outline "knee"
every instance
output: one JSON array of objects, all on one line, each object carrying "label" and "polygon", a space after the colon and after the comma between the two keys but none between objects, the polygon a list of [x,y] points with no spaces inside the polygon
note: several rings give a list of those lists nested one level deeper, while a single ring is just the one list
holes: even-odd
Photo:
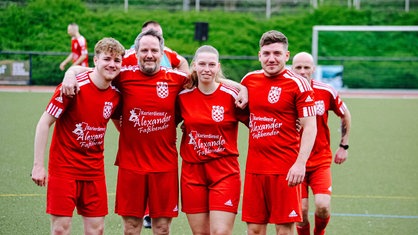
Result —
[{"label": "knee", "polygon": [[163,235],[168,234],[166,235],[170,234],[170,231],[169,226],[162,225],[158,225],[156,226],[152,225],[152,229],[154,234],[158,234]]},{"label": "knee", "polygon": [[85,228],[85,234],[95,234],[99,235],[100,234],[104,234],[104,224],[96,224],[95,226],[91,227]]},{"label": "knee", "polygon": [[51,234],[57,235],[68,234],[70,233],[71,223],[72,222],[67,222],[65,223],[53,223],[51,227]]},{"label": "knee", "polygon": [[266,225],[264,224],[258,224],[248,223],[247,226],[247,234],[250,235],[255,235],[266,234]]},{"label": "knee", "polygon": [[318,204],[316,207],[316,212],[315,214],[320,217],[322,218],[326,218],[330,216],[330,207],[329,203],[321,203],[323,204]]},{"label": "knee", "polygon": [[309,209],[309,207],[307,206],[302,206],[302,216],[305,217],[303,218],[308,217]]},{"label": "knee", "polygon": [[124,233],[125,235],[132,234],[139,234],[141,230],[141,221],[139,218],[131,217],[123,217],[124,227]]},{"label": "knee", "polygon": [[157,219],[152,219],[152,229],[154,234],[162,234],[160,235],[168,234],[166,235],[170,234],[170,229],[171,219],[167,218],[155,218]]},{"label": "knee", "polygon": [[229,229],[225,227],[221,228],[216,228],[210,231],[210,234],[215,235],[227,235],[232,234],[232,229]]}]

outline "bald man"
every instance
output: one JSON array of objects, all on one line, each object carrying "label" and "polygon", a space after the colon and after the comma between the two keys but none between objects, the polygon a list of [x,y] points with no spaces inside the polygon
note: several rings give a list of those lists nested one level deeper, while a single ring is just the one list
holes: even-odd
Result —
[{"label": "bald man", "polygon": [[299,235],[310,235],[310,225],[308,216],[309,206],[309,187],[311,188],[314,196],[316,210],[314,215],[315,219],[314,235],[325,234],[325,229],[330,219],[330,207],[332,187],[331,167],[332,157],[332,153],[330,145],[330,133],[328,125],[328,111],[333,111],[341,120],[341,138],[339,146],[335,154],[334,163],[340,164],[346,161],[348,154],[350,126],[351,122],[351,116],[347,107],[338,94],[336,90],[329,85],[315,80],[312,77],[315,70],[314,60],[311,54],[303,52],[297,54],[293,57],[292,70],[309,81],[315,93],[315,104],[317,112],[317,134],[314,146],[312,150],[306,166],[306,173],[302,187],[302,213],[303,221],[297,224],[297,231]]}]

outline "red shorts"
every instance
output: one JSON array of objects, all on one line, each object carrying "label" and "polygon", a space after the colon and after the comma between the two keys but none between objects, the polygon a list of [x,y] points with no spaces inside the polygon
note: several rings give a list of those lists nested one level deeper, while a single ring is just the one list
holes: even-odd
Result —
[{"label": "red shorts", "polygon": [[302,184],[302,198],[308,198],[309,196],[309,188],[310,186],[312,190],[314,195],[317,194],[326,194],[331,195],[332,191],[332,181],[331,170],[330,166],[323,166],[325,167],[321,167],[310,169],[308,169],[305,176],[304,181]]},{"label": "red shorts", "polygon": [[149,214],[151,218],[156,218],[165,217],[170,218],[178,216],[178,193],[179,195],[178,175],[177,171],[170,172],[148,173],[138,173],[127,169],[119,168],[117,181],[116,194],[115,212],[122,216],[132,216],[141,218],[144,216],[147,204],[149,202]]},{"label": "red shorts", "polygon": [[201,213],[208,213],[213,210],[224,211],[233,213],[237,213],[239,203],[241,184],[239,163],[237,157],[224,157],[203,163],[192,163],[182,162],[181,185],[181,193],[182,211],[188,214]]},{"label": "red shorts", "polygon": [[108,205],[106,183],[105,179],[92,181],[68,179],[52,176],[48,176],[47,199],[47,205],[46,212],[51,215],[72,217],[74,208],[76,208],[79,215],[90,217],[102,217],[108,214]]},{"label": "red shorts", "polygon": [[270,223],[279,224],[297,222],[302,222],[300,185],[293,187],[289,187],[286,179],[286,175],[256,174],[245,173],[242,215],[242,220],[246,222],[264,224]]}]

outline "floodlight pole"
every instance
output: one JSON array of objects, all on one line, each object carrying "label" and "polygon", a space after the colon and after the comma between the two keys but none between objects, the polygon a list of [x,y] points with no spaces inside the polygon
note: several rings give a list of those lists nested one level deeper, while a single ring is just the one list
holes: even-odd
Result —
[{"label": "floodlight pole", "polygon": [[266,0],[266,17],[268,20],[271,16],[271,0]]},{"label": "floodlight pole", "polygon": [[195,11],[198,12],[200,11],[200,0],[196,0],[195,3]]}]

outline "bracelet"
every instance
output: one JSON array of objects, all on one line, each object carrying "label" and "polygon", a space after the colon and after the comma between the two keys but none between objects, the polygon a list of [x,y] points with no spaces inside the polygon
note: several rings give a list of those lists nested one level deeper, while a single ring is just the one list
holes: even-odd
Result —
[{"label": "bracelet", "polygon": [[347,145],[339,144],[339,147],[341,147],[346,150],[349,148],[349,145]]}]

